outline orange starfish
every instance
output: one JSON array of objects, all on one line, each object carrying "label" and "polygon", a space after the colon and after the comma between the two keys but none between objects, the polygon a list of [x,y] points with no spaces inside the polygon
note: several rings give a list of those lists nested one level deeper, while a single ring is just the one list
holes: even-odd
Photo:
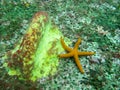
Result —
[{"label": "orange starfish", "polygon": [[81,66],[79,59],[78,58],[79,54],[81,56],[88,55],[92,55],[96,53],[92,52],[82,52],[78,51],[78,47],[81,42],[81,39],[79,38],[75,45],[73,49],[67,46],[66,45],[63,39],[61,37],[61,43],[64,49],[68,52],[70,53],[64,54],[60,54],[59,57],[61,58],[74,57],[75,58],[75,62],[77,65],[79,69],[82,74],[84,73],[84,70],[82,68],[82,64]]}]

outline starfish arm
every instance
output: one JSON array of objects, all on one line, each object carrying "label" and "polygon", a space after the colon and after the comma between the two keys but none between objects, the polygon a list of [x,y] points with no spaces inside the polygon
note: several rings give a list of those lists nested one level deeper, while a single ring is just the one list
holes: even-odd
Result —
[{"label": "starfish arm", "polygon": [[72,53],[69,53],[65,54],[60,54],[59,57],[61,58],[65,58],[72,57],[74,55]]},{"label": "starfish arm", "polygon": [[96,53],[94,52],[78,52],[78,55],[84,56],[87,55],[92,55]]},{"label": "starfish arm", "polygon": [[84,71],[81,64],[80,63],[80,62],[77,55],[74,56],[75,60],[75,61],[79,69],[82,74],[84,73]]},{"label": "starfish arm", "polygon": [[61,39],[61,43],[64,49],[68,51],[72,51],[72,48],[70,48],[67,46],[66,45],[63,39],[62,38],[61,36],[60,41]]},{"label": "starfish arm", "polygon": [[79,44],[81,43],[81,39],[79,38],[77,42],[75,44],[74,48],[78,48]]}]

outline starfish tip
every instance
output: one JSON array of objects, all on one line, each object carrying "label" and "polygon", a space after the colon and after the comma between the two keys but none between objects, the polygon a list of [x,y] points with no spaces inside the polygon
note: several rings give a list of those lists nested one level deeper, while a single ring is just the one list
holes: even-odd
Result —
[{"label": "starfish tip", "polygon": [[81,42],[81,38],[78,38],[78,42]]}]

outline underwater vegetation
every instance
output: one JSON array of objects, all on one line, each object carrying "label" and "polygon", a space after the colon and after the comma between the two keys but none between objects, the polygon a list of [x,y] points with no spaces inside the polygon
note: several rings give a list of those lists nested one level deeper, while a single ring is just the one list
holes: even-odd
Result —
[{"label": "underwater vegetation", "polygon": [[[0,0],[0,24],[1,22],[0,29],[0,89],[3,90],[47,90],[45,89],[52,90],[82,90],[80,89],[87,90],[119,90],[120,88],[120,40],[120,0]],[[46,64],[40,65],[39,60],[36,63],[36,68],[32,66],[35,60],[34,55],[38,56],[41,54],[32,54],[36,52],[35,47],[40,47],[42,52],[43,50],[49,51],[52,45],[47,46],[42,44],[49,41],[49,37],[48,33],[41,31],[42,30],[48,29],[49,26],[54,29],[59,31],[54,33],[56,38],[54,39],[52,38],[53,41],[59,40],[58,43],[58,48],[60,48],[60,51],[56,52],[54,59],[56,62],[52,62]],[[96,53],[93,56],[81,57],[79,59],[83,69],[84,69],[84,74],[81,74],[76,64],[75,63],[74,58],[70,57],[71,58],[57,58],[56,55],[60,54],[64,54],[64,51],[61,45],[60,40],[61,35],[65,40],[65,44],[68,44],[69,39],[72,43],[66,46],[74,47],[75,43],[78,40],[79,36],[82,40],[79,50],[82,51],[92,51]],[[46,27],[40,27],[39,30],[35,30],[34,35],[31,28],[32,23],[35,13],[40,11],[46,11],[49,18],[47,22],[43,22]],[[32,44],[30,46],[35,48],[27,48],[33,52],[29,52],[32,57],[28,56],[30,59],[31,57],[29,64],[24,64],[28,61],[27,56],[22,59],[25,60],[18,62],[23,54],[19,54],[21,56],[18,56],[19,51],[22,52],[28,52],[24,49],[28,47],[25,43],[26,42],[25,35],[27,35],[29,40]],[[41,75],[39,72],[37,76],[37,69],[44,65],[46,66],[48,64],[49,68],[48,72],[44,67]],[[15,53],[18,59],[11,59]],[[43,53],[40,55],[47,57],[49,55]],[[51,70],[54,72],[50,72],[51,66],[55,67]],[[8,58],[10,55],[10,59],[3,60],[4,58]],[[16,64],[12,62],[16,60]],[[39,46],[45,47],[43,49]],[[43,38],[44,34],[46,37]],[[48,46],[49,49],[45,48]],[[21,43],[21,48],[19,47]],[[27,67],[32,67],[28,69]],[[26,72],[26,67],[28,70]],[[31,76],[34,74],[33,78]],[[28,77],[28,79],[25,78]],[[39,49],[38,52],[39,53]]]}]

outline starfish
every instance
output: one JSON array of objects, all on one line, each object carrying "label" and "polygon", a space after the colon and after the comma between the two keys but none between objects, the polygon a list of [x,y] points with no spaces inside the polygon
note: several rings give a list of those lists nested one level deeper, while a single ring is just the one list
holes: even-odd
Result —
[{"label": "starfish", "polygon": [[96,54],[93,52],[82,52],[78,51],[79,44],[81,43],[81,39],[79,38],[77,42],[76,41],[75,45],[73,49],[67,46],[62,38],[63,37],[60,38],[62,46],[68,53],[64,54],[60,54],[59,57],[61,58],[74,57],[75,61],[75,62],[77,65],[79,69],[82,74],[84,73],[84,71],[81,64],[80,63],[79,58],[78,60],[78,56],[84,56]]}]

